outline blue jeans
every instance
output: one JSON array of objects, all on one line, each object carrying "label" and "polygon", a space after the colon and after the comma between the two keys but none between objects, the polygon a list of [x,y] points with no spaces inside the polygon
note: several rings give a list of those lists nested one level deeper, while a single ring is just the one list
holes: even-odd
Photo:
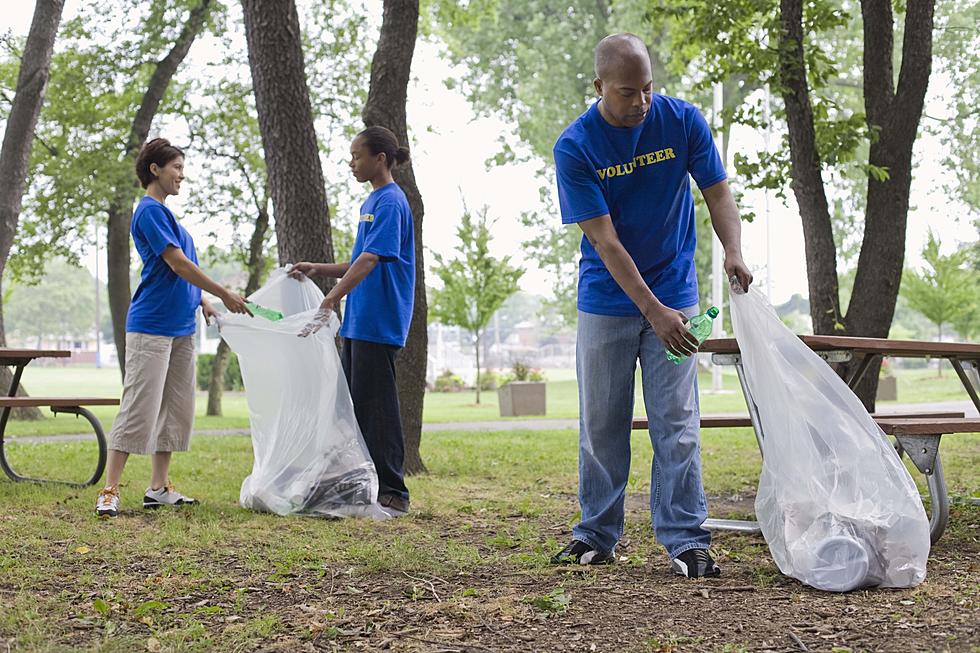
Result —
[{"label": "blue jeans", "polygon": [[[634,404],[634,382],[637,359],[640,363],[643,392],[654,456],[651,474],[651,514],[656,536],[672,558],[689,549],[710,547],[710,534],[702,525],[708,513],[701,477],[699,433],[699,410],[696,362],[694,356],[678,366],[666,359],[664,345],[645,318],[605,316],[578,312],[577,352],[580,416],[579,469],[579,497],[582,519],[573,529],[573,537],[603,552],[612,552],[623,532],[625,489],[629,476],[631,423]],[[696,306],[681,310],[690,317],[698,313]]]}]

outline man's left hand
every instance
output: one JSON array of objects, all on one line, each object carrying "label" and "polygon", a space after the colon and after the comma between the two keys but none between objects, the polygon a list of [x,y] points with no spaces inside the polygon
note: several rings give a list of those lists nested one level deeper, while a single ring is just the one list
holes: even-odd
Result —
[{"label": "man's left hand", "polygon": [[741,253],[726,253],[724,267],[727,277],[733,281],[737,280],[738,284],[741,288],[742,292],[747,292],[753,280],[753,276],[746,265],[742,258]]},{"label": "man's left hand", "polygon": [[212,320],[218,321],[219,315],[217,311],[208,303],[202,303],[202,313],[206,323],[209,327],[212,324]]}]

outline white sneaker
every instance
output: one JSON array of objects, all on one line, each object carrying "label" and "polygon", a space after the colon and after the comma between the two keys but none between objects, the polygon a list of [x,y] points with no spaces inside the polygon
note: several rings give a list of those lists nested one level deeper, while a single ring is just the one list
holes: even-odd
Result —
[{"label": "white sneaker", "polygon": [[192,505],[198,502],[194,499],[183,495],[176,491],[172,482],[168,481],[164,486],[156,490],[148,487],[142,502],[145,509],[154,509],[165,506]]},{"label": "white sneaker", "polygon": [[119,510],[120,497],[117,486],[109,486],[102,489],[98,496],[96,508],[96,514],[100,517],[117,517]]}]

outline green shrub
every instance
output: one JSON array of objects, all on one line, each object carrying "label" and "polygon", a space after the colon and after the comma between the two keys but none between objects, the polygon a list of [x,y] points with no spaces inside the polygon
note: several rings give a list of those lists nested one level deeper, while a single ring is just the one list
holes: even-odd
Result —
[{"label": "green shrub", "polygon": [[458,392],[465,389],[465,385],[462,379],[458,376],[454,374],[449,370],[445,370],[440,376],[436,378],[434,392]]},{"label": "green shrub", "polygon": [[[224,376],[223,390],[238,391],[243,390],[243,383],[238,359],[236,354],[232,352],[229,356]],[[210,384],[212,368],[215,354],[199,354],[197,357],[197,385],[200,390],[208,390]]]},{"label": "green shrub", "polygon": [[504,385],[511,382],[518,381],[543,382],[547,379],[539,368],[531,368],[526,362],[518,360],[513,363],[511,372],[503,376],[498,380],[500,385]]},{"label": "green shrub", "polygon": [[489,369],[481,372],[479,386],[481,391],[491,391],[496,389],[501,385],[501,376],[494,371]]}]

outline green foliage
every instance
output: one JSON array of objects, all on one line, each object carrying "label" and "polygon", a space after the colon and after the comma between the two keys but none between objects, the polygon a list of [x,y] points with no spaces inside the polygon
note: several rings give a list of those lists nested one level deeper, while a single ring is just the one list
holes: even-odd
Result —
[{"label": "green foliage", "polygon": [[[231,391],[242,391],[244,387],[239,363],[236,353],[230,352],[224,376],[223,390]],[[196,361],[197,371],[197,385],[200,390],[205,391],[209,389],[213,366],[214,354],[198,354]]]},{"label": "green foliage", "polygon": [[920,272],[909,269],[904,272],[901,292],[911,306],[937,325],[941,338],[943,324],[956,322],[961,336],[967,337],[963,332],[976,333],[976,327],[970,328],[970,323],[976,318],[980,304],[980,274],[968,266],[971,249],[963,247],[951,254],[943,256],[940,252],[941,240],[931,230],[922,254],[927,266]]},{"label": "green foliage", "polygon": [[[33,279],[34,285],[29,285],[26,281],[14,282],[10,287],[4,301],[3,316],[7,334],[25,341],[32,338],[64,340],[92,338],[95,332],[95,287],[94,280],[87,270],[60,259],[49,262],[43,276]],[[103,285],[100,290],[104,318],[108,315],[107,295]],[[104,331],[108,324],[104,324],[100,326]]]},{"label": "green foliage", "polygon": [[948,190],[966,204],[976,214],[980,214],[980,112],[977,108],[980,104],[980,30],[976,29],[980,21],[980,0],[937,0],[934,51],[937,57],[936,67],[949,78],[948,90],[952,94],[951,115],[948,119],[933,119],[925,121],[928,128],[943,139],[947,156],[943,163],[951,170],[953,183],[947,185]]},{"label": "green foliage", "polygon": [[434,392],[458,392],[464,390],[466,387],[462,379],[447,369],[442,372],[435,380],[434,387]]},{"label": "green foliage", "polygon": [[489,369],[482,371],[479,382],[480,390],[485,391],[489,391],[497,389],[501,384],[502,386],[501,379],[503,377],[492,370]]},{"label": "green foliage", "polygon": [[[200,0],[181,0],[169,3],[147,3],[136,0],[125,0],[103,6],[95,3],[82,3],[76,16],[64,22],[59,33],[44,104],[36,131],[40,147],[33,147],[30,179],[20,226],[9,266],[15,278],[38,278],[53,253],[73,261],[91,243],[92,223],[104,220],[114,191],[131,186],[133,201],[141,194],[129,161],[123,157],[133,119],[157,61],[163,58],[176,38],[191,8],[197,6]],[[158,110],[156,126],[174,118],[187,87],[175,78]],[[0,54],[7,62],[20,56],[8,41],[6,52]],[[224,18],[219,8],[211,12],[212,26]],[[10,79],[2,78],[0,86],[10,88]],[[0,72],[10,69],[0,65]]]},{"label": "green foliage", "polygon": [[429,316],[445,325],[458,326],[476,335],[484,328],[493,314],[509,296],[518,290],[518,281],[525,272],[511,265],[509,256],[498,259],[490,255],[489,246],[493,223],[488,220],[486,207],[474,218],[468,210],[464,210],[462,221],[457,229],[459,257],[449,261],[439,254],[433,254],[434,264],[431,271],[442,281],[442,288],[433,289]]},{"label": "green foliage", "polygon": [[525,271],[510,265],[510,256],[497,259],[489,253],[489,244],[492,239],[491,230],[493,223],[488,221],[487,207],[483,207],[475,221],[464,205],[464,214],[457,233],[460,243],[458,249],[459,257],[447,262],[440,254],[433,254],[435,264],[431,271],[442,281],[442,288],[433,289],[429,310],[430,318],[449,326],[458,326],[473,334],[476,356],[477,384],[477,403],[479,403],[480,381],[480,333],[493,315],[509,297],[518,290],[518,281]]}]

